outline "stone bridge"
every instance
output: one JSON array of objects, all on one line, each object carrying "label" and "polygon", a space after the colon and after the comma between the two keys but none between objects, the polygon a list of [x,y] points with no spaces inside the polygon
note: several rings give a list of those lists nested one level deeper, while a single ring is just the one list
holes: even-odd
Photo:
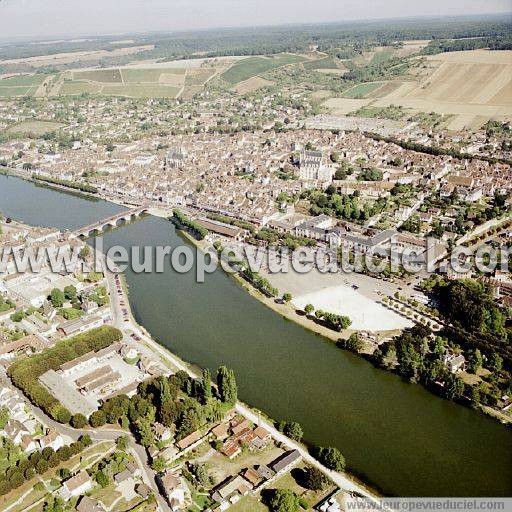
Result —
[{"label": "stone bridge", "polygon": [[89,237],[96,233],[98,234],[103,232],[106,228],[114,228],[119,227],[122,223],[131,221],[149,212],[147,206],[142,206],[137,208],[131,209],[101,220],[89,225],[77,229],[73,232],[76,237],[88,238]]}]

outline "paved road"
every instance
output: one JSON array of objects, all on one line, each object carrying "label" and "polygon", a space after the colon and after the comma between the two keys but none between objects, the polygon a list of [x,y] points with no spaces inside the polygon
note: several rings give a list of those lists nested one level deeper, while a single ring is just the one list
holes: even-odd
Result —
[{"label": "paved road", "polygon": [[[240,414],[246,417],[255,424],[260,424],[269,431],[274,439],[292,449],[298,450],[305,461],[328,475],[334,483],[344,490],[358,493],[369,498],[376,503],[378,500],[359,484],[350,479],[347,475],[330,470],[310,455],[308,451],[300,444],[293,441],[278,431],[270,422],[263,420],[248,407],[239,401],[236,406],[236,411]],[[125,330],[128,326],[135,333],[150,347],[152,352],[160,355],[166,359],[175,367],[179,370],[185,371],[193,378],[200,377],[194,372],[183,362],[166,349],[157,343],[140,328],[133,318],[130,311],[128,323],[124,321],[119,301],[123,300],[126,305],[125,309],[129,308],[129,303],[126,297],[118,295],[114,275],[107,273],[107,279],[111,295],[112,306],[114,313],[114,322],[118,328]]]}]

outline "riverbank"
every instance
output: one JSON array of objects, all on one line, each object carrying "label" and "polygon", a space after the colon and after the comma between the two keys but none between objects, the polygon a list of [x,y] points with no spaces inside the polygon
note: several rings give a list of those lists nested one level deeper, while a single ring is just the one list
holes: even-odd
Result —
[{"label": "riverbank", "polygon": [[[306,441],[318,446],[337,446],[350,463],[349,471],[382,490],[383,494],[397,496],[508,496],[512,491],[510,479],[510,447],[512,433],[501,425],[470,409],[439,398],[418,386],[407,383],[391,373],[376,369],[362,358],[337,348],[331,341],[277,315],[220,270],[208,275],[203,283],[197,283],[194,270],[182,275],[166,265],[162,274],[135,273],[129,266],[124,274],[130,286],[130,303],[137,321],[145,326],[157,342],[197,368],[209,367],[212,372],[222,363],[233,369],[238,377],[239,395],[243,401],[265,411],[271,417],[300,423],[306,433]],[[77,195],[35,186],[23,180],[0,177],[0,205],[10,216],[33,225],[56,226],[63,230],[73,230],[125,210],[111,202],[88,200]],[[189,243],[169,222],[149,215],[145,220],[103,234],[104,249],[121,246],[130,251],[133,246],[181,246]],[[420,442],[429,455],[419,466],[414,455]]]}]

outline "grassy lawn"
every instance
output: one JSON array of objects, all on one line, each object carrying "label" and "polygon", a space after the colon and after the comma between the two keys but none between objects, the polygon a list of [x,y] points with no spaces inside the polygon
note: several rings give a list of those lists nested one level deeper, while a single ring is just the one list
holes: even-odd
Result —
[{"label": "grassy lawn", "polygon": [[267,512],[270,510],[266,506],[261,503],[257,498],[250,496],[246,496],[242,498],[237,503],[233,505],[229,508],[230,512]]},{"label": "grassy lawn", "polygon": [[[99,487],[90,494],[95,499],[100,501],[106,506],[104,507],[110,508],[117,498],[121,497],[121,493],[116,491],[112,483],[104,488]],[[120,500],[123,502],[124,504],[124,500]]]},{"label": "grassy lawn", "polygon": [[200,494],[196,492],[193,492],[192,497],[193,503],[195,504],[188,508],[190,512],[195,512],[205,510],[213,505],[214,502],[211,500],[207,494]]},{"label": "grassy lawn", "polygon": [[275,56],[266,58],[262,57],[252,57],[239,61],[222,74],[222,78],[227,82],[233,85],[270,70],[286,65],[301,62],[305,60],[303,57],[289,54],[281,54]]},{"label": "grassy lawn", "polygon": [[37,135],[42,135],[56,130],[64,126],[63,124],[49,121],[25,121],[10,127],[6,131],[9,133],[32,134]]},{"label": "grassy lawn", "polygon": [[346,98],[356,99],[357,98],[363,98],[367,95],[371,93],[381,86],[383,82],[371,82],[367,83],[359,84],[355,86],[344,92],[342,96]]},{"label": "grassy lawn", "polygon": [[119,69],[97,69],[99,70],[81,71],[77,71],[73,72],[73,80],[87,80],[95,82],[108,83],[122,83],[122,78]]}]

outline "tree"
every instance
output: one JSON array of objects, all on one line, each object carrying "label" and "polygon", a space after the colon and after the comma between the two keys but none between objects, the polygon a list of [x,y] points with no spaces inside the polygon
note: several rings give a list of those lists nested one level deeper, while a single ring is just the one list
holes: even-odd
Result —
[{"label": "tree", "polygon": [[116,441],[116,446],[118,450],[122,451],[126,451],[128,447],[129,443],[128,437],[126,436],[120,436]]},{"label": "tree", "polygon": [[0,430],[3,430],[9,420],[10,415],[9,413],[9,409],[5,406],[0,408]]},{"label": "tree", "polygon": [[345,467],[345,459],[341,453],[337,448],[333,447],[325,448],[322,447],[315,450],[315,457],[328,468],[337,471],[343,471]]},{"label": "tree", "polygon": [[211,379],[211,374],[209,369],[205,368],[202,373],[202,382],[204,398],[205,402],[207,402],[212,398]]},{"label": "tree", "polygon": [[476,349],[469,354],[468,363],[468,369],[471,373],[475,373],[475,374],[481,369],[483,362],[483,358],[481,353],[479,349]]},{"label": "tree", "polygon": [[493,352],[490,357],[488,367],[492,370],[497,373],[501,372],[503,365],[503,358],[498,355],[497,353]]},{"label": "tree", "polygon": [[89,422],[92,427],[95,428],[102,426],[106,424],[106,417],[105,413],[101,410],[97,410],[92,413],[89,419]]},{"label": "tree", "polygon": [[282,299],[283,303],[287,303],[291,302],[292,298],[292,296],[289,292],[283,294]]},{"label": "tree", "polygon": [[77,290],[75,286],[71,285],[64,287],[64,294],[66,299],[74,303],[77,299]]},{"label": "tree", "polygon": [[314,311],[314,306],[311,304],[307,304],[304,309],[304,310],[307,315],[311,315]]},{"label": "tree", "polygon": [[56,288],[51,291],[50,296],[50,300],[54,308],[61,308],[63,305],[65,301],[65,297],[64,292]]},{"label": "tree", "polygon": [[300,424],[296,422],[281,422],[279,426],[279,430],[285,434],[289,438],[296,441],[301,441],[303,434],[303,430]]},{"label": "tree", "polygon": [[79,429],[83,429],[87,424],[87,419],[83,414],[79,413],[76,414],[71,417],[71,426],[74,428]]},{"label": "tree", "polygon": [[272,512],[297,512],[299,509],[299,499],[297,495],[290,490],[286,489],[277,489],[272,491],[268,502],[269,507]]},{"label": "tree", "polygon": [[217,378],[217,383],[220,396],[222,402],[234,405],[237,400],[237,386],[233,370],[231,370],[224,366],[222,366],[218,369]]},{"label": "tree", "polygon": [[151,464],[151,468],[156,472],[158,473],[163,471],[166,467],[166,463],[163,457],[158,457],[153,460]]},{"label": "tree", "polygon": [[464,382],[458,377],[450,373],[449,373],[445,381],[444,391],[445,397],[451,400],[455,400],[459,398],[464,394],[465,386]]},{"label": "tree", "polygon": [[100,470],[96,472],[95,477],[95,481],[103,488],[107,487],[109,484],[109,478],[105,472],[104,474],[104,472]]},{"label": "tree", "polygon": [[302,486],[310,490],[319,491],[323,489],[327,482],[327,478],[322,471],[315,467],[309,467],[304,470],[303,477]]},{"label": "tree", "polygon": [[79,257],[83,260],[86,260],[89,256],[91,252],[91,250],[89,246],[88,245],[84,245],[80,251],[79,253]]}]

